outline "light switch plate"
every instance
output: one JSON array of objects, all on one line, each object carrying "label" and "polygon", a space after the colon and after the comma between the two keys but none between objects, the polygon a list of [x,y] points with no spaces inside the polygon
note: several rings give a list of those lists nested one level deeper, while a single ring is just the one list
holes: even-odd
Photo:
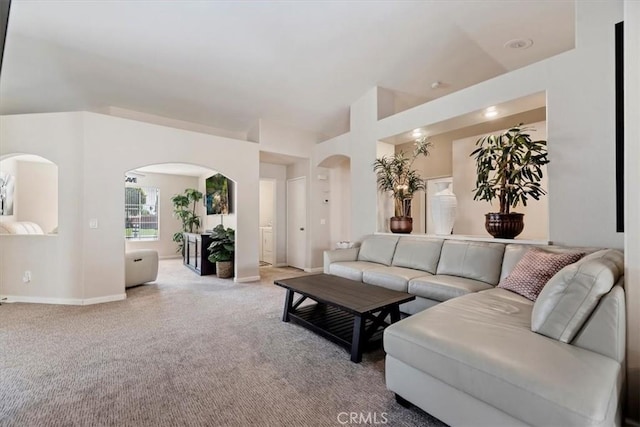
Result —
[{"label": "light switch plate", "polygon": [[96,218],[91,218],[89,222],[89,227],[92,229],[97,229],[98,227],[98,219]]}]

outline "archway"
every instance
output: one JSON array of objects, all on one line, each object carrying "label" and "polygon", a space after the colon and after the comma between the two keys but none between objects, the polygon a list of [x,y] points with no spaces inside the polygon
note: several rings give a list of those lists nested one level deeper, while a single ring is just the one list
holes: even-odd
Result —
[{"label": "archway", "polygon": [[0,225],[0,234],[56,234],[58,230],[58,165],[45,158],[37,155],[16,153],[4,156],[0,159]]},{"label": "archway", "polygon": [[[207,210],[207,180],[220,173],[206,166],[184,163],[161,163],[141,166],[126,172],[124,177],[125,197],[125,205],[127,205],[127,191],[132,194],[145,194],[139,200],[144,201],[138,206],[125,206],[123,213],[125,220],[124,230],[126,250],[147,249],[156,249],[161,258],[182,257],[180,247],[174,240],[173,235],[182,231],[182,225],[179,219],[174,216],[174,206],[170,199],[174,196],[183,193],[188,189],[194,189],[203,194],[202,199],[195,204],[194,208],[200,221],[194,232],[204,232],[212,229],[219,224],[236,229],[236,211],[235,194],[236,186],[233,180],[223,176],[228,182],[228,207],[223,211]],[[125,189],[138,189],[134,191]]]}]

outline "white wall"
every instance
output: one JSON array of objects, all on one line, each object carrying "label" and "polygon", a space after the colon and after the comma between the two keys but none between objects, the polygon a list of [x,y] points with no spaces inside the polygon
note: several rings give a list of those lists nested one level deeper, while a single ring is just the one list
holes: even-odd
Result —
[{"label": "white wall", "polygon": [[[57,299],[68,302],[84,302],[124,297],[124,259],[125,245],[122,237],[124,192],[123,177],[125,172],[144,165],[169,162],[196,164],[219,171],[237,182],[236,205],[239,213],[236,246],[236,281],[255,280],[258,276],[258,217],[249,213],[258,211],[258,148],[256,144],[91,113],[57,113],[7,116],[1,118],[0,135],[2,142],[0,156],[19,152],[40,155],[59,165],[59,197],[66,202],[60,206],[59,236],[53,237],[0,237],[0,291],[3,295]],[[27,286],[22,284],[21,279],[24,269],[32,270],[34,280]],[[89,219],[98,219],[99,227],[93,230],[88,227]],[[26,253],[39,253],[38,257],[23,256]]]},{"label": "white wall", "polygon": [[[237,214],[235,273],[236,280],[254,280],[258,275],[258,217],[249,213],[258,211],[258,149],[256,144],[244,141],[240,141],[91,113],[84,113],[85,154],[84,159],[85,179],[84,224],[91,218],[100,218],[103,225],[98,229],[89,229],[84,234],[84,252],[89,255],[84,264],[85,281],[93,284],[92,289],[85,292],[90,296],[99,293],[113,294],[122,289],[124,245],[121,238],[122,210],[124,191],[121,180],[125,172],[144,165],[170,162],[200,165],[218,171],[236,182],[236,204]],[[113,266],[107,275],[103,272],[105,264]],[[94,188],[102,188],[101,193],[86,191]]]},{"label": "white wall", "polygon": [[[473,192],[476,182],[476,166],[474,158],[470,157],[470,153],[476,148],[476,140],[488,134],[483,134],[453,141],[452,147],[453,171],[453,186],[458,202],[454,227],[454,234],[471,235],[490,237],[485,228],[485,214],[489,212],[496,212],[500,209],[497,200],[492,204],[486,201],[473,201]],[[518,238],[523,239],[533,239],[546,240],[548,236],[548,196],[542,196],[538,202],[530,198],[527,206],[520,205],[511,211],[525,214],[525,228]],[[533,140],[546,140],[546,122],[538,122],[526,125],[535,129],[529,132]],[[548,190],[547,166],[542,166],[543,178],[541,182],[542,189]],[[506,128],[490,133],[497,134],[502,133]]]},{"label": "white wall", "polygon": [[200,124],[142,112],[116,107],[111,106],[103,109],[96,110],[95,113],[105,114],[117,117],[155,124],[180,129],[201,133],[242,140],[247,140],[247,132],[232,131]]},{"label": "white wall", "polygon": [[[59,235],[23,236],[0,235],[0,296],[19,296],[22,300],[56,302],[83,302],[85,286],[92,286],[83,282],[83,272],[85,252],[83,246],[83,233],[86,223],[83,217],[84,203],[83,132],[83,113],[53,113],[49,114],[0,116],[0,157],[15,153],[36,154],[57,164],[59,169],[59,199],[67,202],[59,205]],[[21,278],[25,270],[32,271],[32,282],[23,285]],[[123,286],[114,293],[122,295],[125,291]],[[102,295],[112,295],[111,289]],[[124,273],[119,283],[124,284]],[[118,181],[122,187],[121,174]],[[98,249],[96,257],[103,252]],[[119,207],[124,201],[116,202]]]},{"label": "white wall", "polygon": [[[377,232],[390,232],[390,218],[395,215],[395,203],[392,196],[389,192],[383,193],[378,190],[377,193],[377,206],[376,210],[377,214]],[[376,159],[386,157],[393,157],[395,154],[395,145],[390,144],[379,141],[376,142]]]},{"label": "white wall", "polygon": [[274,213],[275,203],[274,204],[275,196],[275,181],[261,178],[259,183],[260,201],[259,223],[261,227],[273,226],[275,211]]},{"label": "white wall", "polygon": [[259,122],[258,130],[253,129],[250,133],[251,138],[258,138],[260,146],[260,150],[267,152],[285,154],[305,158],[309,156],[314,145],[320,140],[320,136],[315,133],[290,127],[274,121],[261,119]]},{"label": "white wall", "polygon": [[287,235],[286,234],[286,190],[287,170],[287,166],[267,163],[260,163],[260,178],[275,180],[275,196],[276,200],[275,213],[273,219],[273,229],[275,244],[274,266],[285,266],[287,261],[286,256]]},{"label": "white wall", "polygon": [[[378,196],[375,175],[372,169],[372,165],[377,156],[377,141],[382,138],[377,138],[377,102],[378,92],[377,88],[373,88],[352,104],[350,114],[350,131],[348,155],[351,159],[352,194],[351,207],[351,222],[352,240],[357,241],[369,234],[378,230],[378,217],[371,214],[377,212]],[[344,149],[340,149],[336,154],[341,154]],[[344,140],[343,136],[337,138]]]},{"label": "white wall", "polygon": [[351,179],[350,160],[346,158],[329,169],[329,205],[330,243],[330,247],[334,248],[337,242],[351,240],[351,223],[350,219],[351,215]]},{"label": "white wall", "polygon": [[137,187],[154,187],[159,189],[159,239],[154,241],[146,241],[124,240],[124,229],[122,234],[126,250],[149,249],[157,250],[160,258],[177,257],[181,256],[177,251],[177,245],[172,239],[174,233],[181,230],[181,222],[173,214],[173,206],[171,199],[174,195],[183,193],[186,188],[198,188],[199,182],[198,177],[153,173],[146,173],[145,171],[144,176],[137,176],[137,183],[133,184],[126,184],[126,186]]},{"label": "white wall", "polygon": [[15,194],[16,197],[15,201],[16,205],[20,207],[16,220],[19,221],[28,221],[36,223],[42,228],[45,233],[50,233],[54,231],[58,225],[58,167],[53,164],[18,160],[16,182],[19,183],[19,190]]},{"label": "white wall", "polygon": [[[330,170],[323,167],[311,167],[311,176],[309,186],[311,192],[308,207],[310,224],[310,251],[307,265],[310,270],[315,271],[322,268],[324,250],[331,249],[330,228],[330,187],[329,176]],[[324,202],[329,199],[328,203]]]},{"label": "white wall", "polygon": [[[366,142],[371,146],[375,139],[383,139],[415,128],[455,117],[493,105],[543,91],[547,93],[548,138],[550,159],[549,174],[550,239],[558,244],[613,247],[623,248],[623,235],[615,231],[615,141],[613,58],[614,40],[613,25],[622,19],[622,2],[598,2],[577,2],[577,48],[537,63],[527,66],[427,103],[369,125],[378,132]],[[353,202],[371,209],[376,205],[364,197]],[[576,153],[580,153],[580,160],[576,162]]]},{"label": "white wall", "polygon": [[625,1],[624,29],[625,117],[625,263],[625,285],[628,323],[627,336],[627,368],[628,372],[627,417],[634,420],[636,425],[640,424],[640,238],[640,193],[637,188],[640,181],[640,143],[640,81],[638,77],[640,73],[640,2]]}]

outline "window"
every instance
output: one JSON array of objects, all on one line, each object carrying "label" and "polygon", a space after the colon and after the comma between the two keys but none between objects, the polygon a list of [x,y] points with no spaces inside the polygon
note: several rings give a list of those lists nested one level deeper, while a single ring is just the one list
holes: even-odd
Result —
[{"label": "window", "polygon": [[159,203],[159,189],[154,187],[145,187],[127,186],[125,189],[125,240],[157,240],[159,237],[159,217],[158,213]]}]

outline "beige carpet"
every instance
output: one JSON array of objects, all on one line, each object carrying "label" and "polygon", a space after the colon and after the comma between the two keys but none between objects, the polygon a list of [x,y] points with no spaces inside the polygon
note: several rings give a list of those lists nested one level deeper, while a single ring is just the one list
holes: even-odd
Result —
[{"label": "beige carpet", "polygon": [[171,426],[175,425],[204,426],[340,426],[339,414],[344,412],[373,413],[379,422],[384,414],[390,426],[440,426],[444,425],[418,409],[406,409],[396,404],[392,393],[386,390],[384,380],[384,353],[380,350],[365,355],[361,364],[350,363],[347,351],[296,325],[280,321],[285,291],[272,284],[275,277],[289,277],[302,274],[294,269],[262,268],[263,280],[259,283],[239,284],[209,276],[201,278],[182,266],[179,260],[161,261],[158,283],[129,289],[126,301],[82,307],[28,304],[3,304],[0,308],[0,425],[5,426]]}]

